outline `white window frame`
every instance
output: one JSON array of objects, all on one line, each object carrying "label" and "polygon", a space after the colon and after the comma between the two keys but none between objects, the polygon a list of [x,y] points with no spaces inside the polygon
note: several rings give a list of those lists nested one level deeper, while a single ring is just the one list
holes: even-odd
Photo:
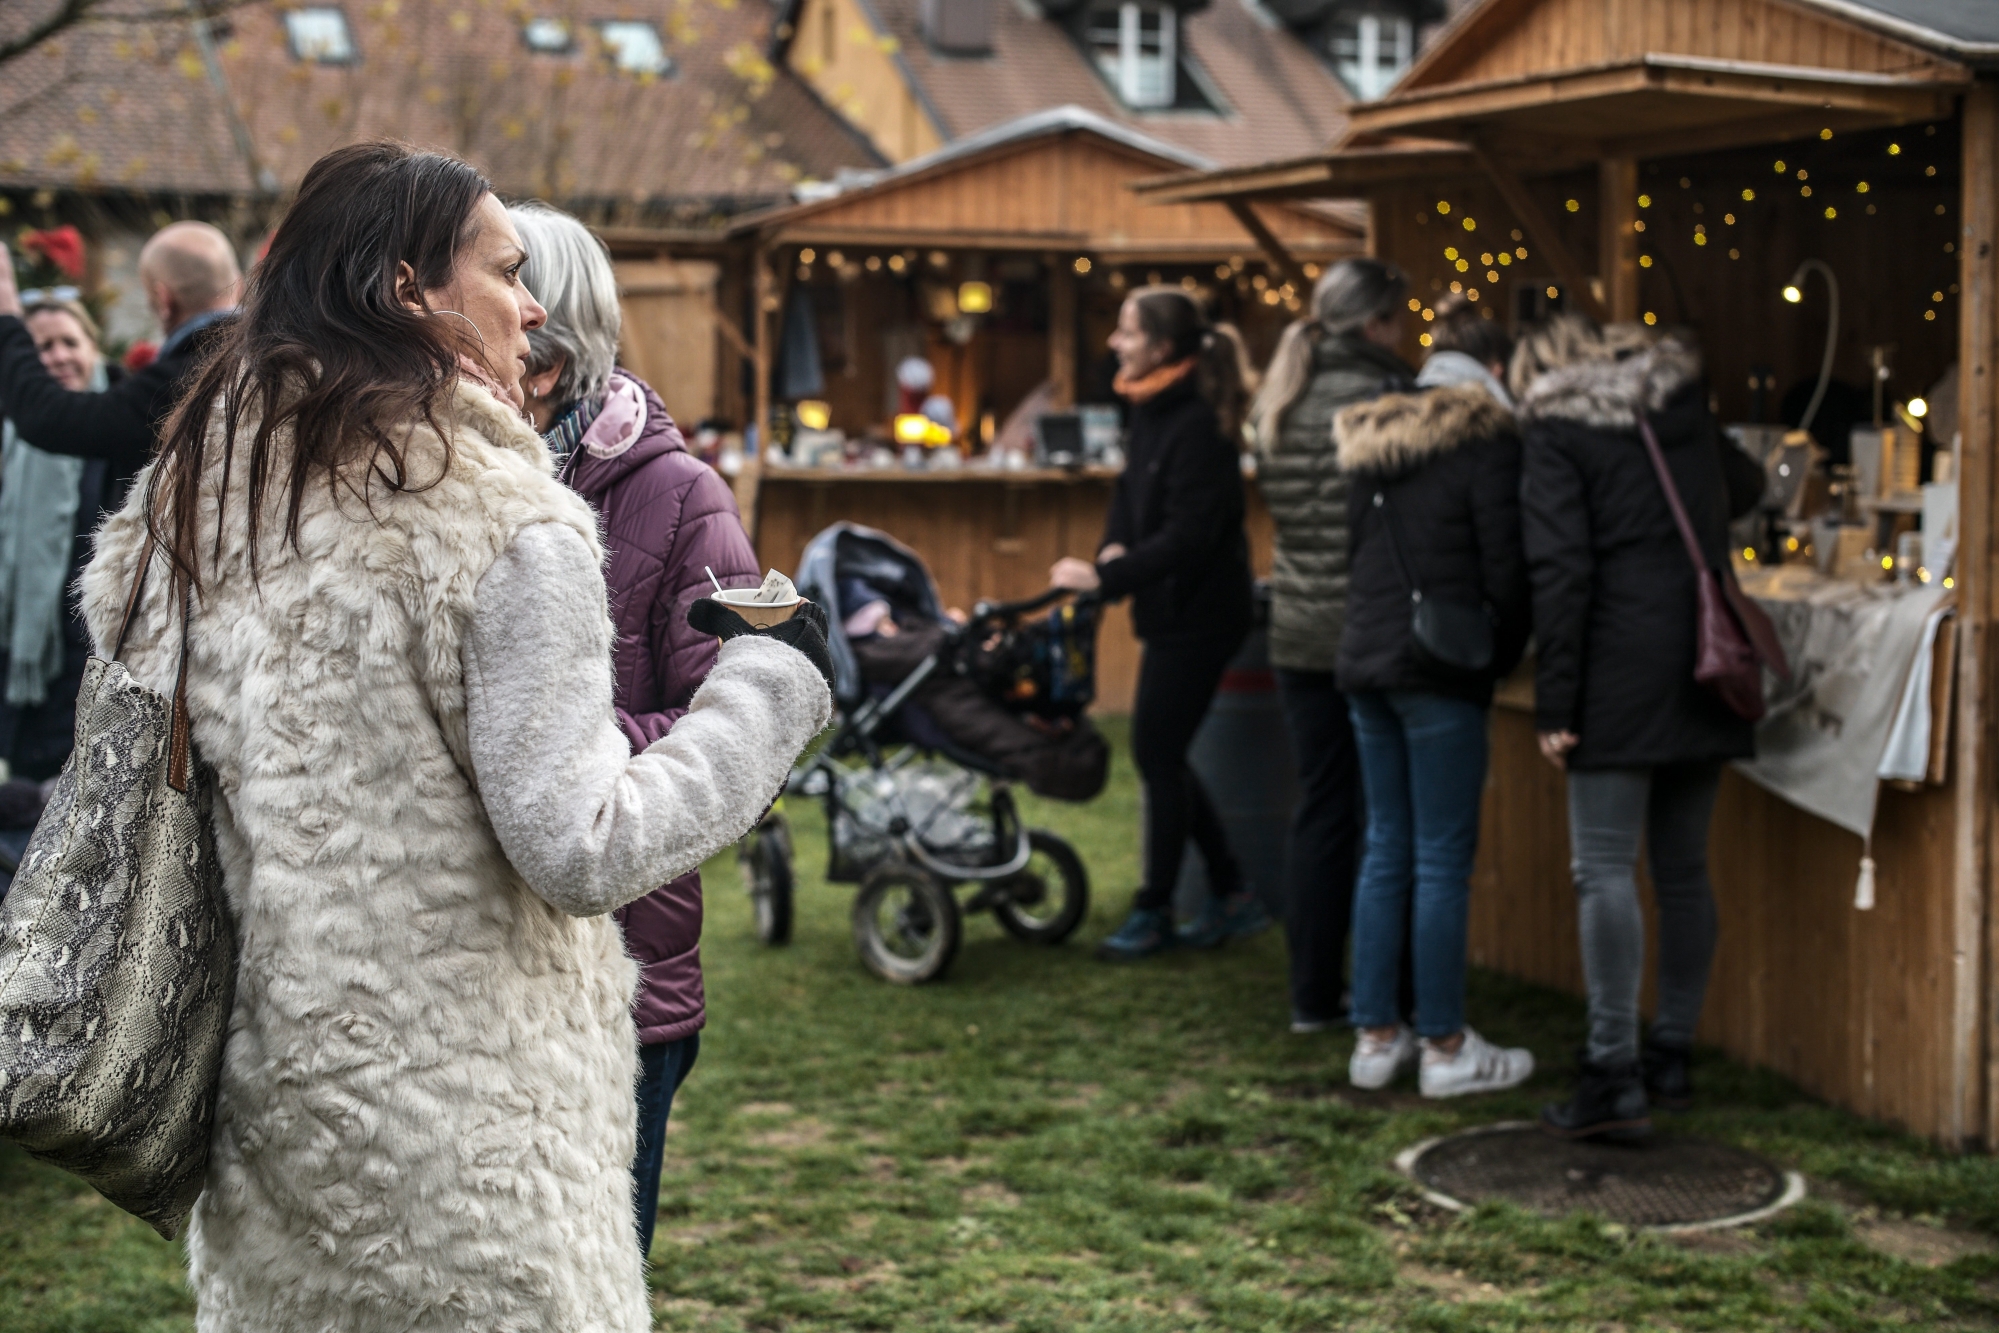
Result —
[{"label": "white window frame", "polygon": [[351,65],[358,61],[359,55],[351,26],[343,9],[333,5],[311,5],[285,11],[283,17],[288,46],[294,60],[325,65]]},{"label": "white window frame", "polygon": [[[1351,22],[1356,26],[1352,52],[1344,50],[1345,40],[1336,34],[1328,44],[1336,71],[1356,97],[1364,101],[1377,100],[1391,90],[1414,61],[1414,26],[1406,16],[1376,12],[1349,13],[1335,15],[1336,33],[1339,25]],[[1384,37],[1392,54],[1392,65],[1383,66]]]},{"label": "white window frame", "polygon": [[[1114,60],[1091,38],[1092,55],[1127,107],[1144,110],[1168,109],[1175,105],[1178,95],[1177,11],[1172,5],[1125,0],[1115,8],[1118,19],[1118,48]],[[1156,14],[1159,22],[1158,51],[1155,55],[1144,50],[1143,20],[1147,14]],[[1105,14],[1100,10],[1087,21],[1092,34]]]}]

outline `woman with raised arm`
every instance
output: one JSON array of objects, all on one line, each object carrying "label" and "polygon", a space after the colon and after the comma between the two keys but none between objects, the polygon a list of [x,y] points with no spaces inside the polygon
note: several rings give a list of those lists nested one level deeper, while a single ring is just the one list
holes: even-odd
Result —
[{"label": "woman with raised arm", "polygon": [[326,1329],[643,1331],[651,1325],[631,1206],[638,1048],[631,1010],[636,969],[609,914],[734,842],[765,808],[830,708],[821,620],[793,618],[783,634],[736,632],[678,726],[636,756],[613,714],[612,644],[595,514],[554,479],[547,447],[522,415],[520,381],[543,310],[519,281],[525,250],[487,182],[457,158],[374,142],[336,150],[313,166],[252,280],[246,305],[170,424],[159,456],[101,532],[83,595],[94,639],[108,650],[135,584],[141,590],[123,660],[141,682],[168,692],[184,641],[193,745],[214,776],[214,824],[237,935],[237,977],[206,1178],[187,1242],[201,1328],[213,1333],[319,1333]]}]

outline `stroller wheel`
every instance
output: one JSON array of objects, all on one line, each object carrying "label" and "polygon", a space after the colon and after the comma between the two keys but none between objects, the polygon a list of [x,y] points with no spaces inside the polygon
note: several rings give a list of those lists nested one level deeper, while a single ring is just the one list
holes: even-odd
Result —
[{"label": "stroller wheel", "polygon": [[1089,898],[1088,874],[1077,853],[1064,839],[1044,829],[1028,830],[1031,853],[1028,863],[1017,876],[993,886],[999,891],[992,909],[1003,927],[1016,938],[1026,942],[1052,945],[1061,943],[1071,935],[1087,914]]},{"label": "stroller wheel", "polygon": [[787,826],[781,816],[772,815],[751,832],[739,846],[738,853],[746,890],[751,898],[757,937],[765,944],[774,946],[788,943],[792,934],[793,882],[790,845]]},{"label": "stroller wheel", "polygon": [[877,868],[864,880],[855,902],[852,917],[855,943],[863,963],[881,979],[897,984],[918,984],[935,979],[947,969],[959,947],[962,915],[950,888],[923,869],[900,862],[890,862]]}]

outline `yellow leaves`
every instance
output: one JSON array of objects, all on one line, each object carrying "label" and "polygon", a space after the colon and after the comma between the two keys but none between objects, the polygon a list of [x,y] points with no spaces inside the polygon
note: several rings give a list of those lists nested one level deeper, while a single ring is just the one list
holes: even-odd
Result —
[{"label": "yellow leaves", "polygon": [[288,145],[296,144],[300,137],[300,131],[296,125],[286,125],[278,130],[277,137],[281,143]]},{"label": "yellow leaves", "polygon": [[728,51],[724,58],[725,67],[737,78],[749,86],[751,97],[757,97],[766,92],[775,80],[776,70],[755,45],[747,41],[739,43]]},{"label": "yellow leaves", "polygon": [[94,125],[102,118],[95,107],[85,105],[78,108],[76,118],[85,125]]},{"label": "yellow leaves", "polygon": [[83,155],[75,137],[67,132],[58,136],[44,156],[44,163],[50,167],[61,168],[68,167],[80,160]]},{"label": "yellow leaves", "polygon": [[92,152],[83,155],[78,161],[76,171],[76,179],[79,184],[90,184],[97,179],[102,165],[100,153]]},{"label": "yellow leaves", "polygon": [[435,106],[439,105],[445,100],[445,93],[443,89],[435,85],[429,85],[424,87],[421,94],[422,98],[428,105]]},{"label": "yellow leaves", "polygon": [[150,165],[149,159],[143,156],[133,156],[126,164],[120,173],[119,180],[128,184],[135,181],[145,173]]},{"label": "yellow leaves", "polygon": [[575,68],[568,66],[564,66],[557,69],[552,76],[552,83],[558,89],[567,89],[573,85],[576,75]]},{"label": "yellow leaves", "polygon": [[184,47],[175,57],[175,66],[182,75],[190,80],[198,81],[205,77],[204,67],[197,53],[190,47]]},{"label": "yellow leaves", "polygon": [[511,140],[519,140],[525,136],[527,127],[524,121],[517,117],[507,117],[502,122],[502,131],[505,137]]},{"label": "yellow leaves", "polygon": [[876,39],[876,44],[882,52],[892,56],[900,51],[901,45],[898,39],[890,34],[884,34]]},{"label": "yellow leaves", "polygon": [[114,57],[120,60],[131,60],[136,53],[134,46],[130,41],[120,38],[113,43],[112,50]]},{"label": "yellow leaves", "polygon": [[448,22],[452,31],[462,36],[470,32],[472,25],[472,17],[461,10],[450,15]]},{"label": "yellow leaves", "polygon": [[330,123],[337,123],[345,113],[346,105],[342,97],[334,96],[323,100],[320,107],[322,113]]},{"label": "yellow leaves", "polygon": [[400,10],[399,0],[379,0],[379,2],[369,7],[367,11],[368,15],[378,21],[384,21],[394,18]]},{"label": "yellow leaves", "polygon": [[699,40],[701,33],[690,11],[684,8],[677,8],[667,16],[664,26],[667,40],[672,43],[683,47],[695,45]]}]

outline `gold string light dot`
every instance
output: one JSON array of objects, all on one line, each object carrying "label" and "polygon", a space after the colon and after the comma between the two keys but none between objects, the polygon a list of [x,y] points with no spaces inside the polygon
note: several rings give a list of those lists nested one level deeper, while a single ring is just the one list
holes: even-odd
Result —
[{"label": "gold string light dot", "polygon": [[1739,249],[1731,248],[1728,252],[1728,257],[1732,260],[1737,260],[1741,257]]},{"label": "gold string light dot", "polygon": [[1456,260],[1459,256],[1459,251],[1454,247],[1446,247],[1444,251],[1444,255],[1447,260]]},{"label": "gold string light dot", "polygon": [[1736,221],[1736,216],[1732,213],[1724,213],[1724,221],[1726,225],[1734,225]]},{"label": "gold string light dot", "polygon": [[1821,140],[1830,140],[1833,136],[1833,132],[1829,127],[1821,129],[1820,136]]},{"label": "gold string light dot", "polygon": [[1459,272],[1464,272],[1468,271],[1469,267],[1468,261],[1463,258],[1459,258],[1455,263],[1454,267]]},{"label": "gold string light dot", "polygon": [[1516,258],[1523,260],[1528,259],[1528,251],[1524,245],[1516,248],[1514,253]]},{"label": "gold string light dot", "polygon": [[1486,280],[1490,283],[1496,284],[1499,280],[1499,276],[1496,269],[1488,269],[1486,275]]},{"label": "gold string light dot", "polygon": [[1426,347],[1432,346],[1432,334],[1426,332],[1419,335],[1419,345]]},{"label": "gold string light dot", "polygon": [[1784,161],[1780,159],[1775,161],[1774,166],[1774,171],[1778,174],[1784,173],[1786,169],[1786,165]]},{"label": "gold string light dot", "polygon": [[1478,262],[1482,265],[1489,267],[1494,263],[1494,256],[1489,252],[1480,254]]},{"label": "gold string light dot", "polygon": [[1862,194],[1870,193],[1870,184],[1864,180],[1857,183],[1856,188],[1856,192]]},{"label": "gold string light dot", "polygon": [[1834,220],[1837,216],[1836,208],[1829,206],[1824,209],[1824,217],[1828,220]]},{"label": "gold string light dot", "polygon": [[815,261],[816,254],[813,248],[805,247],[799,253],[799,259],[801,263],[809,265]]},{"label": "gold string light dot", "polygon": [[1497,258],[1497,262],[1502,266],[1508,266],[1512,261],[1512,257],[1510,253],[1502,251]]},{"label": "gold string light dot", "polygon": [[1422,319],[1426,322],[1432,322],[1435,318],[1435,311],[1431,308],[1424,308],[1421,312]]},{"label": "gold string light dot", "polygon": [[1436,210],[1439,215],[1448,215],[1451,211],[1451,205],[1446,201],[1439,200],[1436,205]]},{"label": "gold string light dot", "polygon": [[1657,316],[1655,312],[1650,311],[1646,311],[1643,316],[1643,321],[1647,326],[1656,325],[1657,321]]},{"label": "gold string light dot", "polygon": [[1931,299],[1934,302],[1941,302],[1944,298],[1944,293],[1940,290],[1933,291]]},{"label": "gold string light dot", "polygon": [[1887,149],[1888,155],[1901,155],[1902,149],[1899,143],[1890,143]]},{"label": "gold string light dot", "polygon": [[1571,213],[1577,213],[1580,209],[1580,203],[1578,199],[1570,198],[1565,201],[1565,210]]},{"label": "gold string light dot", "polygon": [[1638,220],[1633,223],[1634,230],[1641,233],[1646,230],[1646,223],[1642,220]]},{"label": "gold string light dot", "polygon": [[1641,254],[1638,261],[1640,268],[1650,268],[1653,263],[1652,257],[1648,254]]},{"label": "gold string light dot", "polygon": [[1471,232],[1476,230],[1476,224],[1473,218],[1467,216],[1462,221],[1463,230]]},{"label": "gold string light dot", "polygon": [[1408,301],[1408,308],[1413,312],[1421,311],[1422,304],[1419,298],[1412,297]]},{"label": "gold string light dot", "polygon": [[1925,177],[1934,177],[1936,174],[1936,168],[1933,164],[1925,167]]},{"label": "gold string light dot", "polygon": [[1646,208],[1650,207],[1652,200],[1650,194],[1642,194],[1638,196],[1637,203],[1640,208]]},{"label": "gold string light dot", "polygon": [[1553,285],[1545,288],[1547,299],[1556,299],[1559,295],[1559,289]]}]

